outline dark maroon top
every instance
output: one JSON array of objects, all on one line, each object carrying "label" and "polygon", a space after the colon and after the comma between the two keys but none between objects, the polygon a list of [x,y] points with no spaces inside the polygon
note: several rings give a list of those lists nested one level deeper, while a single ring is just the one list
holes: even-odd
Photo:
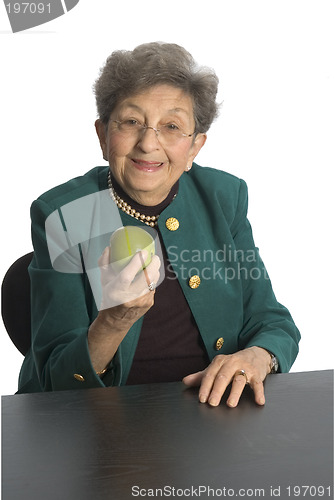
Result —
[{"label": "dark maroon top", "polygon": [[[165,277],[162,283],[156,288],[154,304],[145,315],[132,366],[126,384],[141,384],[146,383],[180,381],[186,375],[207,368],[209,360],[196,323],[177,279],[168,260],[167,253],[157,227],[163,253]],[[157,215],[172,202],[178,191],[178,182],[174,185],[166,199],[157,206],[149,207],[140,205],[127,196],[114,179],[112,179],[113,185],[118,195],[140,213],[147,215]]]}]

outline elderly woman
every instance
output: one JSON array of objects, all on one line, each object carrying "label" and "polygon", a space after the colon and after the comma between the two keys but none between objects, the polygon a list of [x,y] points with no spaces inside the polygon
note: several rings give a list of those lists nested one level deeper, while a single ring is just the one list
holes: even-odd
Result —
[{"label": "elderly woman", "polygon": [[[31,209],[34,256],[30,269],[32,288],[32,346],[22,366],[18,392],[48,391],[183,380],[186,386],[199,386],[199,401],[216,406],[228,389],[227,405],[236,407],[246,383],[252,387],[256,404],[263,405],[265,401],[263,381],[269,373],[289,371],[298,351],[299,333],[287,309],[277,302],[267,274],[253,241],[251,228],[247,218],[247,189],[244,181],[220,170],[198,166],[193,161],[206,142],[206,134],[217,113],[216,99],[218,79],[212,70],[197,67],[189,53],[176,44],[148,43],[129,51],[116,51],[109,57],[95,85],[95,91],[99,118],[95,124],[104,158],[110,166],[95,168],[84,175],[51,190],[34,202]],[[136,254],[125,268],[116,276],[109,268],[110,250],[104,238],[95,246],[100,256],[98,271],[101,275],[102,303],[98,304],[92,290],[90,267],[84,257],[96,238],[94,233],[83,243],[74,238],[84,263],[82,269],[63,272],[55,267],[47,235],[50,216],[55,213],[60,220],[59,229],[69,238],[71,222],[65,208],[79,203],[80,211],[72,226],[100,227],[99,233],[105,235],[100,219],[119,220],[116,226],[154,227],[160,239],[161,254],[154,256],[144,271],[141,262],[148,256],[145,252]],[[107,192],[108,200],[92,202],[90,196]]]}]

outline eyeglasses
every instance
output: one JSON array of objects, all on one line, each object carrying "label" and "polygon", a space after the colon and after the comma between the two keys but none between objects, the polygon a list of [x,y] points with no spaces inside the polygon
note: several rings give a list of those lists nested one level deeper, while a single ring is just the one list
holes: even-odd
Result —
[{"label": "eyeglasses", "polygon": [[128,119],[123,121],[111,120],[111,123],[115,123],[118,131],[125,136],[134,137],[139,138],[140,134],[148,129],[152,129],[156,134],[156,136],[160,142],[167,144],[172,144],[180,140],[186,138],[191,137],[196,133],[188,134],[186,133],[175,124],[173,123],[169,123],[164,125],[160,125],[160,129],[143,124],[137,120],[133,119]]}]

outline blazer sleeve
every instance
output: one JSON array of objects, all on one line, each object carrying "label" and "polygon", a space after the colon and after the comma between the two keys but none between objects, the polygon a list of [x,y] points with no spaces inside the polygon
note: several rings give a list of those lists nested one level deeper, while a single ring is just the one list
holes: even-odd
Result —
[{"label": "blazer sleeve", "polygon": [[284,372],[289,371],[298,353],[298,345],[300,338],[300,334],[288,310],[277,301],[267,272],[258,250],[254,243],[251,227],[247,217],[248,200],[246,183],[240,179],[239,199],[234,219],[231,225],[231,230],[239,258],[239,270],[242,283],[244,311],[243,326],[239,334],[239,345],[241,349],[253,346],[258,346],[266,349],[275,354],[279,362],[279,371]]},{"label": "blazer sleeve", "polygon": [[[28,365],[33,364],[40,391],[48,391],[100,387],[106,386],[104,382],[96,374],[92,366],[88,349],[87,334],[89,326],[92,321],[92,299],[87,280],[86,275],[81,272],[59,272],[53,269],[50,258],[45,233],[45,220],[55,210],[41,199],[39,199],[32,204],[31,210],[32,230],[32,238],[34,249],[34,255],[29,271],[31,281],[32,325],[32,342]],[[22,386],[34,386],[33,382],[25,379],[24,365],[20,375],[20,382]]]}]

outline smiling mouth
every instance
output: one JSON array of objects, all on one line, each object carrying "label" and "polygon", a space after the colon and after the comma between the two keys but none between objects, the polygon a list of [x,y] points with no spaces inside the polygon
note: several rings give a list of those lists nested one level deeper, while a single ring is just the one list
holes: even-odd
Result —
[{"label": "smiling mouth", "polygon": [[135,167],[141,170],[148,171],[155,171],[165,163],[161,162],[151,161],[146,161],[138,159],[132,159],[132,161]]}]

